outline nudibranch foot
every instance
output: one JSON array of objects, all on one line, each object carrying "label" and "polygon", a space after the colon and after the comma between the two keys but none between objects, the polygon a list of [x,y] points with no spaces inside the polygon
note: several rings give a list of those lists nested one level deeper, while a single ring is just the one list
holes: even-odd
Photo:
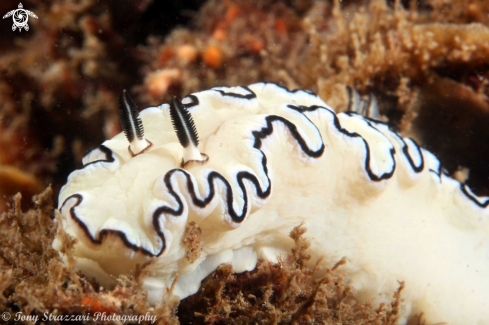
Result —
[{"label": "nudibranch foot", "polygon": [[[402,324],[412,316],[423,312],[427,323],[448,321],[452,324],[489,324],[489,199],[479,198],[466,186],[446,175],[438,159],[411,139],[402,137],[376,118],[380,116],[374,97],[364,103],[352,90],[350,110],[345,113],[337,113],[312,91],[290,90],[271,83],[258,83],[245,87],[220,87],[192,94],[180,100],[173,98],[171,103],[145,109],[138,116],[127,95],[122,94],[121,118],[125,131],[87,153],[83,159],[84,167],[71,174],[59,197],[62,225],[67,233],[78,238],[74,253],[82,271],[104,282],[104,276],[133,272],[136,264],[157,257],[151,268],[155,274],[144,283],[152,303],[156,303],[178,275],[173,291],[182,299],[198,291],[201,280],[223,263],[231,263],[235,272],[253,269],[260,258],[275,262],[289,251],[294,243],[288,234],[296,225],[305,224],[313,261],[323,258],[322,263],[330,267],[345,256],[350,262],[341,267],[357,291],[358,298],[378,303],[388,302],[401,281],[405,281]],[[192,263],[186,259],[185,228],[192,221],[201,229],[200,240],[202,251]],[[153,145],[136,152],[134,138],[142,139],[142,125]],[[127,150],[128,140],[133,151],[134,156]]]}]

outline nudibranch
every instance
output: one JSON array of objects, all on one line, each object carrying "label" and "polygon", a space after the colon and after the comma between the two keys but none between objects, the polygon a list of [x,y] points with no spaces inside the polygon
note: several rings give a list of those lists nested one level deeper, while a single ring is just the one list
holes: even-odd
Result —
[{"label": "nudibranch", "polygon": [[[323,264],[331,266],[346,256],[349,261],[343,268],[361,299],[389,300],[401,281],[405,281],[403,322],[423,311],[427,323],[446,322],[453,324],[489,324],[489,198],[477,197],[467,186],[445,175],[438,159],[411,139],[401,137],[384,123],[374,119],[379,114],[374,102],[365,103],[353,98],[351,112],[337,113],[313,92],[305,90],[290,91],[273,83],[258,83],[249,86],[219,87],[189,95],[181,100],[174,97],[171,103],[144,109],[139,114],[126,92],[120,97],[121,117],[125,131],[88,152],[83,159],[84,167],[71,173],[59,196],[62,227],[78,240],[75,249],[78,269],[102,283],[110,283],[112,275],[133,272],[136,264],[157,257],[152,267],[154,275],[146,279],[144,284],[151,302],[156,303],[179,274],[173,292],[182,299],[198,291],[201,280],[223,263],[230,263],[235,273],[252,270],[259,259],[275,261],[289,252],[293,242],[288,236],[293,227],[303,223],[310,241],[313,260],[323,257]],[[185,226],[194,221],[201,229],[202,251],[196,259],[187,259],[184,242]]]}]

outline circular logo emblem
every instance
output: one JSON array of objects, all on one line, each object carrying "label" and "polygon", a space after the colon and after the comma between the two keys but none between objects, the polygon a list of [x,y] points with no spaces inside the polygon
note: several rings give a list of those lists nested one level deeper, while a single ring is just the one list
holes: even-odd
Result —
[{"label": "circular logo emblem", "polygon": [[29,29],[28,20],[29,16],[30,16],[37,19],[38,17],[32,12],[23,8],[23,4],[19,3],[18,8],[9,12],[5,15],[4,14],[3,19],[7,18],[11,16],[12,16],[13,20],[12,30],[14,31],[18,29],[20,31],[24,28],[27,32]]}]

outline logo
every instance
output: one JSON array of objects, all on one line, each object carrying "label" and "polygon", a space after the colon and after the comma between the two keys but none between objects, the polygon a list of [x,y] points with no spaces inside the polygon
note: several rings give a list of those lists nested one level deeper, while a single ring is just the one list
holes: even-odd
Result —
[{"label": "logo", "polygon": [[13,17],[13,22],[12,29],[14,32],[17,28],[18,29],[20,33],[23,27],[27,31],[29,30],[28,19],[29,15],[30,16],[37,19],[39,18],[32,12],[23,8],[23,4],[19,3],[18,8],[9,12],[3,16],[3,19],[7,18],[11,16]]}]

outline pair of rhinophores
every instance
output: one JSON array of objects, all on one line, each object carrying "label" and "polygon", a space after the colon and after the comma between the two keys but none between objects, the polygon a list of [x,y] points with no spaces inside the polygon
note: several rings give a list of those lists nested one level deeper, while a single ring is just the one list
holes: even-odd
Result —
[{"label": "pair of rhinophores", "polygon": [[[311,244],[312,262],[323,256],[324,266],[332,266],[346,255],[349,261],[343,268],[361,301],[373,297],[375,303],[390,301],[401,280],[405,282],[402,323],[423,311],[428,324],[442,322],[453,324],[489,324],[489,199],[476,197],[468,187],[445,175],[437,158],[409,139],[392,132],[385,123],[357,113],[361,112],[374,117],[378,115],[375,102],[366,105],[351,91],[351,111],[338,114],[313,92],[305,90],[291,91],[271,83],[259,83],[244,87],[220,87],[192,94],[180,101],[174,97],[171,103],[144,109],[139,116],[134,104],[124,91],[120,100],[121,118],[124,131],[86,154],[83,160],[84,167],[72,173],[58,196],[63,228],[78,240],[75,250],[78,268],[87,275],[96,277],[101,284],[110,285],[113,275],[133,272],[136,265],[156,255],[157,261],[151,266],[155,275],[144,281],[151,303],[157,303],[178,274],[174,292],[182,299],[198,291],[202,279],[223,263],[231,263],[235,272],[252,270],[260,258],[274,262],[289,252],[293,243],[288,234],[297,225],[304,223]],[[192,220],[201,228],[203,251],[195,261],[187,258],[183,239],[186,226]]]}]

